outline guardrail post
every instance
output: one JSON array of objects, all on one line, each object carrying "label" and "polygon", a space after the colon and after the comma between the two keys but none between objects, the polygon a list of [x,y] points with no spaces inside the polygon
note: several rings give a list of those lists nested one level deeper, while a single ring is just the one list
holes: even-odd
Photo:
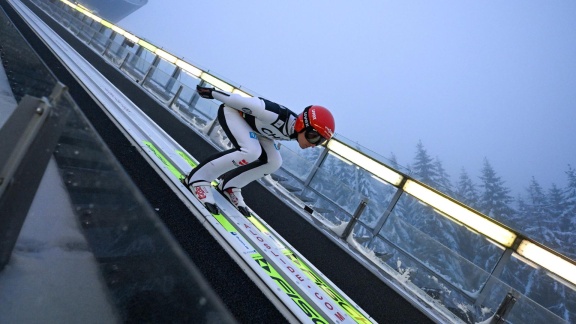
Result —
[{"label": "guardrail post", "polygon": [[[191,111],[193,111],[200,97],[196,91],[195,90],[197,89],[193,89],[193,94],[191,97],[189,103],[188,101],[188,105],[191,109]],[[208,83],[203,80],[199,80],[201,81],[197,85],[203,87]]]},{"label": "guardrail post", "polygon": [[173,87],[177,80],[177,79],[181,73],[181,68],[177,66],[176,66],[170,78],[167,82],[164,88],[166,92],[170,92],[172,87]]},{"label": "guardrail post", "polygon": [[312,168],[312,170],[305,181],[304,182],[304,187],[308,187],[318,170],[328,154],[328,149],[326,145]]},{"label": "guardrail post", "polygon": [[119,68],[121,71],[124,67],[126,63],[130,56],[130,53],[128,52],[125,57],[124,59],[121,63],[119,67]]},{"label": "guardrail post", "polygon": [[498,324],[506,322],[506,317],[510,312],[516,302],[518,298],[518,293],[512,291],[507,294],[490,322],[492,324]]},{"label": "guardrail post", "polygon": [[153,73],[153,72],[156,68],[160,60],[160,58],[157,54],[153,61],[145,75],[142,80],[141,84],[143,87]]},{"label": "guardrail post", "polygon": [[[8,262],[20,232],[46,168],[55,148],[68,115],[68,111],[52,106],[46,98],[39,99],[26,95],[20,102],[16,109],[0,130],[0,149],[3,153],[0,157],[0,272]],[[50,98],[58,98],[61,94],[53,92]],[[65,87],[58,87],[58,91],[65,91]]]},{"label": "guardrail post", "polygon": [[375,235],[379,232],[386,222],[396,205],[404,192],[403,188],[402,190],[403,185],[406,181],[406,179],[403,179],[401,183],[398,187],[396,192],[392,198],[387,208],[380,219],[375,226],[373,230],[373,235]]},{"label": "guardrail post", "polygon": [[350,221],[344,230],[341,236],[342,240],[343,238],[345,241],[352,231],[359,218],[366,207],[368,202],[368,198],[363,198],[357,208]]},{"label": "guardrail post", "polygon": [[183,85],[180,85],[177,91],[174,96],[171,100],[168,105],[171,109],[174,104],[178,99],[180,95],[183,90]]}]

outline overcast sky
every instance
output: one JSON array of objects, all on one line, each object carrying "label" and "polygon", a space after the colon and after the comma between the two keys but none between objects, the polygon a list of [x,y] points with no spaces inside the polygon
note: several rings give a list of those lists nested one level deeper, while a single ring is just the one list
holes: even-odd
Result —
[{"label": "overcast sky", "polygon": [[527,187],[532,176],[547,190],[553,182],[564,188],[569,163],[576,169],[576,1],[383,1],[303,1],[227,1],[149,0],[148,4],[120,22],[120,26],[180,57],[272,100],[283,104],[298,113],[309,104],[321,104],[332,110],[336,119],[336,133],[355,141],[387,158],[394,152],[400,164],[407,165],[413,161],[419,139],[430,155],[439,158],[455,183],[463,167],[477,183],[485,156],[515,195]]}]

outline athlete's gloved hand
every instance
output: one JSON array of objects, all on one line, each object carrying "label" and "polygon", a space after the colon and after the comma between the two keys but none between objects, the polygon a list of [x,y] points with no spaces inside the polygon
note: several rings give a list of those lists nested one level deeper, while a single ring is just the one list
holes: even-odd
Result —
[{"label": "athlete's gloved hand", "polygon": [[201,97],[207,99],[214,99],[214,97],[212,95],[212,91],[215,89],[213,88],[202,87],[198,85],[196,86],[196,90]]}]

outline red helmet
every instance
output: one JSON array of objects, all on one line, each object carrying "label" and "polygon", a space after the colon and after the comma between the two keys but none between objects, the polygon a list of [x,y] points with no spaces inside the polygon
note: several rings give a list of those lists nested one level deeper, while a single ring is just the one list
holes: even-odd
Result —
[{"label": "red helmet", "polygon": [[335,124],[333,116],[328,109],[324,107],[316,105],[312,105],[305,108],[303,112],[297,117],[294,128],[297,133],[304,131],[314,130],[327,141],[333,136],[335,128]]}]

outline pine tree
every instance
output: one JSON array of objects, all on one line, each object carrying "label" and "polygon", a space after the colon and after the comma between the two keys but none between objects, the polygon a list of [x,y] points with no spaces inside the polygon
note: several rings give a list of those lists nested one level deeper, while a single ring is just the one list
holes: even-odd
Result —
[{"label": "pine tree", "polygon": [[352,193],[355,192],[353,181],[356,167],[351,163],[334,155],[329,155],[324,162],[322,169],[324,170],[322,174],[323,180],[322,182],[314,181],[311,185],[317,190],[321,191],[333,201],[350,213],[356,208],[351,205],[358,204],[357,197],[353,197]]},{"label": "pine tree", "polygon": [[417,150],[415,158],[415,161],[412,165],[412,169],[419,180],[431,186],[435,186],[434,179],[438,179],[438,174],[432,158],[428,154],[421,141],[419,141],[417,145]]},{"label": "pine tree", "polygon": [[396,155],[393,153],[391,153],[389,159],[389,165],[393,168],[400,171],[401,167],[398,162],[397,159]]},{"label": "pine tree", "polygon": [[514,228],[518,229],[522,228],[525,219],[524,219],[523,215],[525,215],[529,214],[529,204],[527,204],[523,196],[519,195],[516,199],[516,204],[517,206],[515,215],[510,220],[509,224]]},{"label": "pine tree", "polygon": [[455,192],[456,198],[465,204],[473,208],[478,208],[479,195],[476,186],[471,179],[465,169],[462,169],[458,182],[457,181]]},{"label": "pine tree", "polygon": [[485,157],[483,167],[481,173],[481,182],[480,186],[482,190],[479,203],[480,211],[493,218],[506,222],[514,216],[514,211],[510,206],[514,199],[510,195],[510,189],[506,188],[504,182],[498,175]]},{"label": "pine tree", "polygon": [[576,248],[572,242],[573,242],[576,237],[571,229],[570,219],[564,216],[566,208],[566,202],[563,191],[554,184],[553,183],[548,192],[548,204],[547,212],[550,219],[553,219],[554,228],[553,229],[558,243],[555,249],[571,258],[575,257]]},{"label": "pine tree", "polygon": [[[411,198],[405,193],[404,193],[395,206],[392,212],[399,217],[408,217],[414,212],[413,210],[416,204],[415,199]],[[396,156],[392,153],[389,159],[392,167],[398,170],[402,168],[397,161]],[[404,167],[408,170],[410,170],[410,165]]]},{"label": "pine tree", "polygon": [[562,228],[569,234],[565,241],[567,246],[566,252],[568,256],[575,260],[576,260],[576,171],[569,164],[569,168],[566,173],[568,177],[568,183],[564,192],[564,196],[565,200],[564,210],[561,217],[562,219],[562,224],[566,224],[568,226],[566,228]]},{"label": "pine tree", "polygon": [[569,168],[566,172],[568,179],[568,184],[565,190],[564,195],[566,204],[565,209],[562,215],[562,218],[567,220],[570,225],[570,230],[574,232],[576,229],[576,171],[569,164]]},{"label": "pine tree", "polygon": [[525,213],[518,216],[523,218],[524,227],[521,229],[531,236],[538,239],[543,243],[551,247],[556,247],[556,238],[553,230],[557,221],[557,219],[550,218],[547,209],[550,207],[548,201],[543,189],[533,176],[529,186],[527,189],[527,201]]},{"label": "pine tree", "polygon": [[548,203],[544,191],[540,185],[533,176],[529,186],[527,189],[528,207],[527,213],[529,213],[524,216],[529,220],[535,222],[545,222],[547,217],[546,210]]},{"label": "pine tree", "polygon": [[453,196],[452,185],[450,181],[450,177],[445,170],[440,159],[438,157],[434,160],[433,164],[436,174],[432,179],[435,185],[439,190],[448,195]]},{"label": "pine tree", "polygon": [[548,191],[547,199],[548,203],[548,207],[546,208],[546,212],[552,220],[553,218],[555,226],[554,229],[563,232],[569,230],[570,226],[570,222],[569,218],[564,218],[563,215],[566,209],[566,201],[564,195],[562,191],[556,184],[552,184],[551,188]]}]

